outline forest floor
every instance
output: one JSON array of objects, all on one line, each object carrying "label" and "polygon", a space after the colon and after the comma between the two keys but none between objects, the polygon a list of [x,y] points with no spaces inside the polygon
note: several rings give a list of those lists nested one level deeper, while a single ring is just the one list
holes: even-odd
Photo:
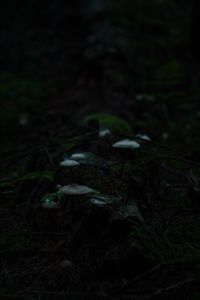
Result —
[{"label": "forest floor", "polygon": [[[0,76],[1,82],[0,88],[2,103],[0,114],[1,136],[2,145],[1,149],[0,214],[0,242],[1,264],[0,299],[7,299],[133,299],[139,300],[152,299],[199,299],[200,263],[200,164],[199,155],[200,150],[199,127],[200,111],[198,106],[200,91],[197,87],[199,75],[198,67],[193,67],[193,62],[187,48],[187,32],[189,15],[186,8],[178,9],[177,5],[160,1],[151,9],[144,5],[134,26],[130,31],[128,21],[121,20],[123,30],[129,33],[127,40],[121,42],[121,52],[95,60],[90,52],[90,44],[83,47],[79,37],[62,33],[50,30],[29,31],[18,34],[12,39],[13,47],[9,48],[7,66]],[[75,183],[91,187],[94,191],[88,195],[75,196],[59,193],[60,187]],[[87,156],[72,169],[60,167],[60,163],[73,154],[80,152]],[[140,145],[139,149],[118,149],[112,146],[116,142],[130,137]],[[104,127],[112,133],[102,138],[99,132]],[[150,139],[142,139],[138,134],[146,134]],[[24,38],[23,51],[18,48]]]}]

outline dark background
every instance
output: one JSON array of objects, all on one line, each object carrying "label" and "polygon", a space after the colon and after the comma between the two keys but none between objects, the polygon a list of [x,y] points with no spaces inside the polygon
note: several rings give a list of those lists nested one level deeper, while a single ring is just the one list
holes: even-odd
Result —
[{"label": "dark background", "polygon": [[[1,164],[0,197],[0,227],[3,233],[0,237],[1,269],[0,297],[7,299],[80,299],[180,299],[199,299],[199,252],[200,246],[199,225],[200,155],[200,111],[199,102],[200,65],[199,31],[200,1],[178,0],[139,0],[99,1],[95,0],[45,1],[4,1],[0,5],[0,129],[1,136],[0,159]],[[109,194],[115,190],[127,201],[133,196],[138,202],[146,223],[142,225],[134,219],[108,222],[108,212],[102,213],[97,209],[85,211],[73,206],[75,212],[69,207],[55,213],[41,208],[41,199],[50,193],[54,198],[57,184],[64,183],[70,179],[85,181]],[[123,130],[123,125],[131,130],[131,138],[139,133],[148,134],[153,141],[144,145],[144,152],[132,155],[129,151],[117,154],[103,141],[96,141],[97,118],[89,123],[83,121],[93,113],[108,113],[107,120],[115,132],[113,142],[128,135]],[[61,159],[79,150],[93,152],[109,160],[133,159],[127,169],[118,165],[109,171],[103,166],[99,173],[94,169],[71,173],[59,169]],[[69,258],[67,267],[62,264]]]},{"label": "dark background", "polygon": [[[91,91],[88,85],[89,77],[95,78],[97,87],[95,92],[102,95],[103,100],[98,100],[98,96],[94,95],[95,99],[86,100],[92,96],[83,96],[81,100],[77,99],[78,107],[91,106],[91,110],[99,110],[98,102],[104,101],[105,105],[101,109],[110,111],[119,114],[122,106],[120,102],[116,105],[115,91],[120,88],[120,84],[127,90],[136,93],[157,95],[158,103],[163,101],[169,110],[176,110],[177,119],[182,105],[178,103],[184,101],[189,102],[193,101],[193,95],[198,79],[198,62],[199,58],[198,43],[198,22],[199,6],[198,1],[192,3],[188,1],[155,1],[150,4],[142,1],[127,1],[109,2],[98,1],[75,1],[71,2],[61,1],[27,1],[21,2],[13,1],[1,4],[1,30],[0,34],[1,52],[0,58],[1,70],[1,83],[2,91],[1,95],[4,113],[1,119],[2,127],[6,124],[7,120],[13,122],[20,113],[25,114],[32,110],[37,110],[38,102],[45,98],[58,103],[62,93],[69,93],[69,87],[75,86],[78,81],[85,82],[83,87],[83,94]],[[130,110],[133,115],[128,117],[124,111],[122,116],[132,119],[139,118],[140,110],[144,113],[148,104],[144,103],[139,111],[133,103],[123,110]],[[173,89],[178,93],[187,92],[191,93],[191,98],[183,100],[176,98],[166,100],[166,94],[170,89],[173,95]],[[72,102],[78,97],[75,95],[65,98],[65,103]],[[182,77],[179,88],[172,77]],[[160,72],[165,78],[159,80]],[[128,104],[128,99],[121,101]],[[152,118],[157,118],[153,112]],[[109,71],[113,75],[106,75]],[[187,82],[187,88],[183,82]],[[31,118],[35,116],[31,112]],[[172,72],[177,74],[166,74]],[[76,106],[72,104],[72,109]]]}]

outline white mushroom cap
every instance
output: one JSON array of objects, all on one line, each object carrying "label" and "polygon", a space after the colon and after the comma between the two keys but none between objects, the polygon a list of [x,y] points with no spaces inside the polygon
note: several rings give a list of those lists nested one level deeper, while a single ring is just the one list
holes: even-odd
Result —
[{"label": "white mushroom cap", "polygon": [[99,132],[99,137],[102,138],[106,137],[107,136],[111,135],[111,131],[108,129],[101,129]]},{"label": "white mushroom cap", "polygon": [[132,149],[136,149],[140,148],[140,144],[132,140],[128,139],[124,139],[124,140],[119,141],[113,144],[112,147],[117,148]]},{"label": "white mushroom cap", "polygon": [[140,139],[146,140],[147,141],[151,141],[151,139],[148,135],[144,134],[137,134],[136,137]]},{"label": "white mushroom cap", "polygon": [[63,161],[60,163],[60,166],[65,167],[71,167],[79,165],[79,162],[76,161],[71,159],[67,159]]},{"label": "white mushroom cap", "polygon": [[73,262],[71,260],[65,259],[60,263],[60,267],[63,268],[70,268],[75,266]]},{"label": "white mushroom cap", "polygon": [[71,184],[64,186],[59,189],[59,193],[60,192],[64,194],[71,195],[90,195],[94,193],[95,191],[95,190],[89,187],[81,185],[75,184]]},{"label": "white mushroom cap", "polygon": [[62,186],[63,185],[57,184],[56,187],[58,189],[60,189]]},{"label": "white mushroom cap", "polygon": [[72,154],[70,158],[73,160],[81,160],[86,158],[86,155],[83,153],[76,153]]},{"label": "white mushroom cap", "polygon": [[107,204],[105,200],[101,199],[99,199],[94,197],[90,199],[90,203],[99,207],[103,207]]},{"label": "white mushroom cap", "polygon": [[41,207],[51,209],[59,208],[58,207],[57,203],[47,198],[48,199],[44,199],[46,200],[41,204]]}]

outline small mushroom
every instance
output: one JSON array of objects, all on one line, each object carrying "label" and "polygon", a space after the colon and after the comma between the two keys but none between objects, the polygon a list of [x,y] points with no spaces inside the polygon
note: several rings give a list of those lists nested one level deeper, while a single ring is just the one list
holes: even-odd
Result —
[{"label": "small mushroom", "polygon": [[60,166],[65,167],[69,167],[78,166],[79,164],[80,163],[75,160],[69,159],[67,159],[63,161],[60,163]]},{"label": "small mushroom", "polygon": [[61,188],[63,186],[59,184],[57,184],[56,187],[57,190]]},{"label": "small mushroom", "polygon": [[111,135],[111,131],[108,129],[100,129],[99,133],[99,137],[102,138],[104,138]]},{"label": "small mushroom", "polygon": [[78,160],[86,159],[86,155],[83,153],[76,153],[72,154],[70,158],[72,159],[70,160],[80,161]]},{"label": "small mushroom", "polygon": [[91,197],[90,202],[92,204],[99,207],[104,207],[115,203],[115,204],[119,202],[119,198],[108,195],[104,195],[104,196],[102,195],[98,196],[100,195],[95,195]]},{"label": "small mushroom", "polygon": [[105,160],[101,157],[91,152],[80,152],[82,153],[78,153],[72,154],[71,159],[73,155],[73,157],[74,161],[76,159],[79,164],[82,165],[95,166],[99,166],[106,165],[106,160]]},{"label": "small mushroom", "polygon": [[103,207],[106,206],[107,203],[105,197],[93,197],[90,199],[90,203],[94,205],[99,207]]},{"label": "small mushroom", "polygon": [[90,195],[96,192],[95,191],[95,190],[89,187],[81,185],[75,184],[68,184],[70,185],[62,186],[59,190],[59,192],[67,195]]},{"label": "small mushroom", "polygon": [[75,266],[73,262],[72,261],[68,259],[64,259],[60,264],[60,267],[63,268],[71,268]]},{"label": "small mushroom", "polygon": [[148,135],[144,134],[137,134],[136,137],[142,140],[149,141],[151,141],[151,139]]},{"label": "small mushroom", "polygon": [[48,198],[47,197],[41,205],[41,207],[50,209],[54,209],[59,207],[57,203],[51,199]]},{"label": "small mushroom", "polygon": [[112,147],[117,148],[130,149],[134,150],[140,148],[140,144],[137,142],[129,139],[125,139],[120,141],[119,141],[113,144]]}]

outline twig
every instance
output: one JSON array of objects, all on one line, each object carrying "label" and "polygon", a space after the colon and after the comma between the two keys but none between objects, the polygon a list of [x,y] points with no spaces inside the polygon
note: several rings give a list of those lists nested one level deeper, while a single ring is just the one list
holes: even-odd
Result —
[{"label": "twig", "polygon": [[160,295],[167,292],[171,291],[171,290],[179,288],[188,283],[192,282],[196,280],[195,278],[190,278],[183,280],[164,288],[162,288],[156,291],[149,295],[143,297],[140,299],[145,300],[150,299],[155,296]]},{"label": "twig", "polygon": [[171,155],[160,155],[155,152],[151,151],[145,151],[143,150],[142,152],[155,155],[157,158],[164,159],[168,159],[181,161],[185,163],[193,165],[200,166],[200,162],[198,162],[188,159],[182,158],[184,157],[179,157]]},{"label": "twig", "polygon": [[26,293],[29,294],[37,294],[48,295],[63,296],[69,296],[69,293],[65,292],[50,291],[44,290],[26,290]]},{"label": "twig", "polygon": [[149,275],[150,275],[162,267],[162,265],[160,264],[158,265],[157,265],[153,268],[141,274],[140,274],[133,279],[133,282],[140,280],[144,278]]},{"label": "twig", "polygon": [[53,170],[55,170],[55,165],[53,161],[53,159],[48,149],[49,148],[44,148],[44,149],[46,153],[50,164]]}]

